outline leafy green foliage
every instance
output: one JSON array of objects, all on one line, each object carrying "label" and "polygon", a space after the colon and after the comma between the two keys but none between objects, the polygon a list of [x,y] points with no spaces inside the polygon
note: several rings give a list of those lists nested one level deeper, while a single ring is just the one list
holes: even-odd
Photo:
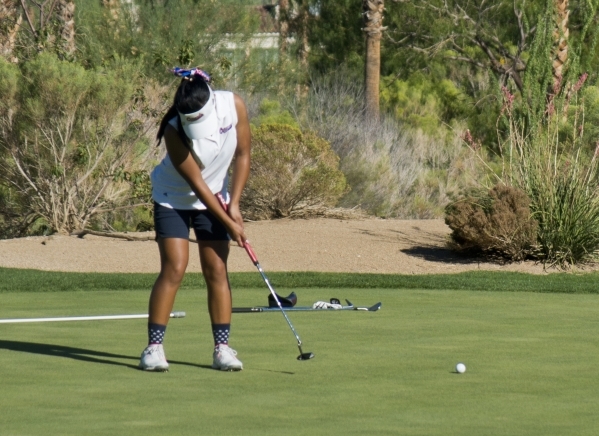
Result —
[{"label": "leafy green foliage", "polygon": [[253,135],[251,174],[242,198],[241,206],[245,216],[251,219],[279,218],[289,216],[292,212],[314,206],[334,206],[339,198],[346,190],[346,180],[339,168],[339,158],[332,150],[329,143],[311,132],[303,132],[292,126],[277,124],[264,124],[254,130]]},{"label": "leafy green foliage", "polygon": [[288,110],[282,109],[280,102],[265,98],[260,103],[258,116],[251,121],[257,125],[268,124],[281,124],[299,128],[297,121],[293,117]]},{"label": "leafy green foliage", "polygon": [[19,77],[19,71],[17,66],[6,61],[2,58],[0,58],[0,94],[3,98],[0,101],[0,110],[3,115],[15,106],[15,99],[17,94]]},{"label": "leafy green foliage", "polygon": [[[275,48],[256,47],[255,33],[273,28],[274,8],[267,8],[271,14],[258,14],[259,0],[230,0],[219,2],[208,0],[143,0],[133,3],[114,1],[76,0],[77,53],[68,58],[77,62],[49,72],[48,98],[40,103],[35,84],[26,86],[20,75],[41,51],[57,54],[59,59],[66,59],[56,41],[57,24],[50,19],[46,30],[33,40],[26,25],[21,26],[18,57],[22,62],[18,69],[0,62],[0,111],[12,130],[32,144],[36,127],[32,120],[76,111],[66,161],[48,159],[42,166],[47,174],[59,179],[72,168],[79,170],[93,166],[94,136],[112,134],[112,143],[121,147],[132,145],[132,155],[141,156],[150,144],[148,119],[155,123],[164,112],[139,83],[151,79],[173,87],[176,81],[165,71],[176,64],[199,65],[214,75],[215,86],[232,89],[262,102],[252,121],[255,125],[278,124],[307,127],[329,141],[340,158],[340,166],[352,188],[341,200],[344,206],[360,205],[380,216],[438,217],[447,201],[473,178],[465,151],[455,143],[467,126],[481,146],[500,153],[511,128],[502,107],[501,86],[513,92],[520,87],[511,78],[523,75],[523,91],[515,93],[512,115],[526,120],[520,127],[544,129],[554,21],[553,1],[482,2],[429,0],[387,2],[383,25],[381,102],[385,111],[395,119],[395,127],[365,126],[360,120],[362,95],[341,96],[336,110],[356,109],[351,117],[335,112],[316,115],[310,93],[321,75],[347,80],[359,86],[363,80],[364,35],[360,1],[291,1],[292,6],[309,7],[309,27],[290,29],[295,40],[285,55]],[[598,28],[596,24],[598,0],[570,0],[570,59],[561,89],[572,87],[582,72],[590,72],[587,83],[596,85]],[[599,121],[599,92],[588,86],[580,94],[585,106],[581,148],[594,149]],[[147,194],[147,184],[134,182],[148,168],[118,164],[110,182],[132,193],[137,202]],[[570,101],[557,130],[561,141],[571,141],[576,134],[573,121],[580,102]],[[309,31],[309,69],[299,63],[292,53],[304,41],[299,37],[304,30]],[[128,121],[124,128],[121,107],[131,105],[142,109],[145,122]],[[18,193],[4,184],[0,197],[16,205]],[[12,216],[26,216],[23,226],[40,219],[12,208]],[[109,132],[108,119],[120,112],[115,131]],[[496,58],[494,65],[481,43],[486,41]],[[91,71],[97,72],[92,87],[84,83]],[[58,84],[64,73],[72,75],[72,83]],[[291,107],[286,100],[297,101],[292,114],[283,108]],[[22,117],[8,116],[9,111],[22,110]],[[518,61],[510,73],[505,72],[515,57]],[[106,159],[115,159],[116,154],[106,153]],[[110,201],[100,209],[115,207]],[[172,93],[162,99],[167,105]],[[103,172],[95,168],[94,177]]]},{"label": "leafy green foliage", "polygon": [[455,119],[465,119],[472,111],[472,103],[470,98],[466,95],[449,80],[433,81],[428,77],[421,74],[413,74],[406,82],[390,76],[383,78],[380,95],[382,106],[387,108],[394,114],[397,119],[414,128],[418,128],[431,135],[439,134],[442,123],[448,123]]},{"label": "leafy green foliage", "polygon": [[246,7],[207,0],[184,0],[175,2],[166,0],[144,0],[134,4],[119,2],[107,7],[98,2],[90,0],[80,0],[81,5],[78,9],[78,25],[81,30],[79,42],[82,62],[87,66],[101,66],[117,57],[138,59],[144,67],[143,74],[164,82],[172,80],[165,70],[174,66],[199,66],[212,74],[216,84],[230,80],[236,71],[230,68],[233,54],[225,49],[227,43],[243,44],[251,33],[257,31],[259,18]]},{"label": "leafy green foliage", "polygon": [[336,69],[342,64],[351,70],[359,71],[358,78],[364,66],[364,53],[365,47],[362,29],[363,25],[362,6],[361,1],[345,0],[319,2],[319,14],[311,24],[309,37],[311,45],[310,62],[316,72],[323,74]]}]

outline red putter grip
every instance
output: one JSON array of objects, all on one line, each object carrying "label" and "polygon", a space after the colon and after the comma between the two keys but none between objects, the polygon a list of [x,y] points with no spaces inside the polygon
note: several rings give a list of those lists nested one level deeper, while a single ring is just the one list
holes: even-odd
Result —
[{"label": "red putter grip", "polygon": [[258,263],[258,260],[256,255],[253,250],[248,241],[245,241],[244,243],[244,247],[250,258],[255,265],[259,264]]},{"label": "red putter grip", "polygon": [[221,206],[227,213],[228,211],[228,206],[220,193],[215,194],[215,195]]},{"label": "red putter grip", "polygon": [[[251,247],[247,241],[244,242],[244,247],[250,258],[255,265],[258,264],[258,260],[256,255]],[[228,206],[220,193],[215,194],[215,195],[221,206],[227,213],[228,211]]]}]

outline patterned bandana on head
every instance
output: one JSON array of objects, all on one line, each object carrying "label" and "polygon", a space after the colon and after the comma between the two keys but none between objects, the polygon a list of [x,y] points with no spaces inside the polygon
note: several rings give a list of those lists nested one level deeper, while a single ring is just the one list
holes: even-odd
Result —
[{"label": "patterned bandana on head", "polygon": [[193,76],[198,76],[202,78],[206,82],[208,83],[212,80],[209,74],[199,68],[195,68],[187,69],[178,67],[174,67],[174,68],[170,70],[173,74],[186,80],[193,80]]}]

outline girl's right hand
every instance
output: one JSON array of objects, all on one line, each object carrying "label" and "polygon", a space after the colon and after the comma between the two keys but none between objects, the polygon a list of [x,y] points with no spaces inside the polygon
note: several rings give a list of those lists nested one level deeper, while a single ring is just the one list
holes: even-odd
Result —
[{"label": "girl's right hand", "polygon": [[227,230],[232,240],[236,242],[240,247],[244,247],[244,244],[247,239],[244,230],[243,226],[239,225],[238,223],[231,219],[227,226]]}]

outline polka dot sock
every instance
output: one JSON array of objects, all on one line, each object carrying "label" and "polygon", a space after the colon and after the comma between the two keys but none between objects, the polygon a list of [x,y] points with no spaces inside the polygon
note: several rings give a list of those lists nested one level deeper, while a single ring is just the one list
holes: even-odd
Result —
[{"label": "polka dot sock", "polygon": [[215,346],[218,346],[220,344],[224,344],[228,345],[228,342],[230,330],[230,324],[212,324],[212,329],[214,340]]},{"label": "polka dot sock", "polygon": [[165,325],[156,324],[152,323],[148,323],[148,341],[149,345],[156,344],[162,344],[164,337],[166,329]]}]

